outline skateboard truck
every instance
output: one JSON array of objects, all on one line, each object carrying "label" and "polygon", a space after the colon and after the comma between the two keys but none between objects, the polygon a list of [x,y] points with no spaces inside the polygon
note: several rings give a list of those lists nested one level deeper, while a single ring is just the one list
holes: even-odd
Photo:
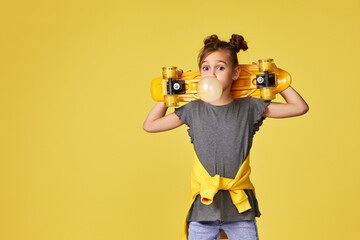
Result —
[{"label": "skateboard truck", "polygon": [[164,95],[164,102],[165,106],[170,107],[174,107],[178,106],[178,95],[181,94],[185,94],[186,90],[185,89],[185,81],[183,80],[178,80],[178,76],[177,67],[172,66],[170,67],[164,67],[162,68],[163,72],[163,79],[166,80],[166,95]]},{"label": "skateboard truck", "polygon": [[276,86],[275,82],[276,82],[274,71],[274,63],[273,59],[260,59],[258,62],[259,71],[265,73],[263,74],[257,74],[256,77],[257,88],[261,89],[260,90],[260,98],[264,100],[270,100],[275,99],[275,95],[274,90]]}]

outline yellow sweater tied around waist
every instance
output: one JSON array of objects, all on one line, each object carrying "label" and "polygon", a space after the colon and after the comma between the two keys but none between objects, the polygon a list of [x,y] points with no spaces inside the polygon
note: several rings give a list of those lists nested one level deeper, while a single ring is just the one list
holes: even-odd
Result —
[{"label": "yellow sweater tied around waist", "polygon": [[183,225],[183,229],[182,240],[188,240],[188,223],[186,219],[196,197],[199,193],[201,196],[201,201],[203,204],[210,205],[213,201],[213,199],[218,190],[228,190],[230,194],[233,203],[236,207],[239,213],[241,213],[251,208],[248,198],[244,190],[245,189],[253,190],[255,195],[254,187],[250,180],[249,176],[251,172],[251,169],[249,163],[249,155],[247,156],[236,175],[234,179],[226,178],[216,175],[212,178],[203,166],[195,153],[194,158],[192,169],[190,188],[190,201],[186,212],[184,221]]}]

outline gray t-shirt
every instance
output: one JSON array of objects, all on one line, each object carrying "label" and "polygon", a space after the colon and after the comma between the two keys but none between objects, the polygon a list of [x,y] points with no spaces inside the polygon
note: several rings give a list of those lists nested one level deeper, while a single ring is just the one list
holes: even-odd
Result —
[{"label": "gray t-shirt", "polygon": [[[201,163],[211,176],[218,174],[222,177],[230,178],[234,179],[244,160],[249,154],[255,132],[258,130],[265,118],[261,116],[270,102],[251,97],[236,100],[226,105],[217,106],[198,100],[193,101],[179,108],[175,109],[175,113],[183,122],[189,126],[188,133]],[[212,204],[208,205],[202,204],[199,194],[197,197],[187,217],[187,221],[234,221],[251,220],[261,215],[256,198],[252,190],[244,190],[249,198],[249,202],[252,208],[239,214],[231,199],[229,192],[221,189],[215,196]]]}]

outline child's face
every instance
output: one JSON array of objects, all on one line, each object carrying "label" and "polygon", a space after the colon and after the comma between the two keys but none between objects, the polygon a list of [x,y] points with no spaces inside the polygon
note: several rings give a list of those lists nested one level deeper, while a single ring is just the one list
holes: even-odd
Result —
[{"label": "child's face", "polygon": [[219,80],[222,85],[224,91],[231,88],[232,82],[238,78],[240,73],[240,69],[237,65],[234,69],[228,55],[227,50],[219,50],[212,53],[205,57],[201,65],[200,71],[201,77],[211,76],[215,77]]}]

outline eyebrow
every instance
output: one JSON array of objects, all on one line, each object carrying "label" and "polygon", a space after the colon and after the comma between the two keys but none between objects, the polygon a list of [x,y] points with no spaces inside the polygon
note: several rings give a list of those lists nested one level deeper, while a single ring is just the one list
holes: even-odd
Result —
[{"label": "eyebrow", "polygon": [[[220,61],[217,62],[220,63],[224,63],[226,65],[228,64],[224,61],[220,60]],[[205,63],[209,63],[207,61],[203,61],[201,64],[201,65]]]}]

